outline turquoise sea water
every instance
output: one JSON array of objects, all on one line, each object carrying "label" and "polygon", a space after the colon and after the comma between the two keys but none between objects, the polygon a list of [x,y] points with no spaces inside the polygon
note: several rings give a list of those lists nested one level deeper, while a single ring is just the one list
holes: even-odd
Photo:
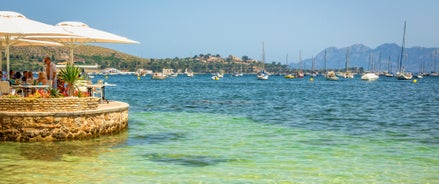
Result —
[{"label": "turquoise sea water", "polygon": [[[439,183],[439,78],[418,79],[417,83],[382,77],[376,82],[361,81],[357,75],[355,79],[342,79],[338,81],[327,81],[318,76],[313,83],[308,79],[285,79],[281,76],[271,76],[268,81],[257,81],[255,75],[240,77],[226,76],[218,81],[212,81],[208,75],[197,75],[193,78],[180,77],[161,81],[144,78],[140,80],[133,76],[111,76],[105,81],[118,85],[106,89],[108,99],[128,102],[130,106],[128,130],[120,134],[89,140],[45,143],[26,143],[0,142],[0,183]],[[104,78],[98,75],[93,81]]]}]

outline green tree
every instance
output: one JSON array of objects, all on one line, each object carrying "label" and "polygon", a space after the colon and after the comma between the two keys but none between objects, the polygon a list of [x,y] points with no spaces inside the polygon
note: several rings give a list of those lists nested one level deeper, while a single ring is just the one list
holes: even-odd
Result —
[{"label": "green tree", "polygon": [[68,94],[69,96],[73,96],[75,89],[75,84],[80,78],[81,71],[80,68],[73,65],[68,64],[67,66],[66,64],[66,68],[61,69],[59,73],[58,74],[58,79],[64,81],[66,85],[67,83]]}]

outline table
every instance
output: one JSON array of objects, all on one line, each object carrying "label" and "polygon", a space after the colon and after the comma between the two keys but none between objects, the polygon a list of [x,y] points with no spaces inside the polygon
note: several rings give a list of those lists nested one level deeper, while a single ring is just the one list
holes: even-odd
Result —
[{"label": "table", "polygon": [[22,89],[23,93],[24,98],[25,97],[29,96],[29,91],[30,93],[32,89],[39,89],[43,88],[45,89],[49,88],[49,85],[31,85],[21,84],[19,85],[11,85],[12,89]]},{"label": "table", "polygon": [[93,92],[93,88],[99,88],[101,90],[100,103],[103,103],[105,101],[108,105],[109,101],[105,98],[105,86],[116,86],[115,84],[111,84],[105,83],[103,84],[96,84],[86,85],[89,95],[92,96]]}]

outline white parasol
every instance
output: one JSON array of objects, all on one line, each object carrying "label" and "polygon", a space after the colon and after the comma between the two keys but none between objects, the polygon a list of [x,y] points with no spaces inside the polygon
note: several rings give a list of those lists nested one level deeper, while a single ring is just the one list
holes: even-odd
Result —
[{"label": "white parasol", "polygon": [[[14,40],[12,44],[8,45],[11,46],[63,46],[62,44],[54,42],[44,41],[35,40],[23,39],[17,39],[13,38],[10,40]],[[3,47],[7,46],[3,40],[0,40],[0,73],[2,70],[2,52]],[[7,72],[9,72],[8,70]]]},{"label": "white parasol", "polygon": [[[62,44],[55,42],[46,41],[34,40],[26,39],[23,38],[19,39],[13,39],[14,41],[14,43],[9,46],[63,46]],[[1,39],[0,41],[0,49],[6,46],[5,41],[4,43]]]},{"label": "white parasol", "polygon": [[[7,71],[9,71],[9,60],[10,62],[9,53],[9,49],[10,47],[23,41],[23,38],[27,36],[41,36],[39,37],[47,36],[51,36],[62,35],[66,36],[71,34],[59,28],[60,27],[53,26],[39,22],[28,19],[23,15],[19,13],[10,11],[0,11],[0,35],[1,45],[5,45],[5,50],[7,61]],[[0,59],[0,66],[2,64]],[[8,74],[8,80],[10,77]],[[48,41],[44,43],[49,43]]]},{"label": "white parasol", "polygon": [[61,28],[66,31],[72,34],[71,36],[52,36],[48,39],[46,38],[48,37],[42,38],[39,36],[32,36],[27,38],[33,39],[37,39],[48,40],[61,43],[66,46],[70,48],[70,63],[74,64],[73,63],[73,50],[78,46],[85,43],[93,43],[91,42],[100,43],[115,43],[130,44],[139,43],[139,42],[120,36],[110,33],[92,28],[86,24],[81,22],[68,21],[58,23],[55,27]]},{"label": "white parasol", "polygon": [[[54,42],[44,41],[35,40],[23,39],[17,39],[13,38],[10,40],[14,40],[14,43],[9,46],[63,46],[62,44]],[[2,71],[2,52],[1,52],[4,47],[6,46],[5,41],[4,41],[0,39],[0,71]]]}]

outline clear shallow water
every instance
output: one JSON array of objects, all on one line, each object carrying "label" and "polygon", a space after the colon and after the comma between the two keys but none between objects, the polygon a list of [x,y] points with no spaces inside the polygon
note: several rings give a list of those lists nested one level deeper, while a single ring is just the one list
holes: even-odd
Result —
[{"label": "clear shallow water", "polygon": [[288,80],[274,75],[267,81],[258,81],[254,75],[235,78],[227,76],[219,81],[213,81],[206,75],[198,75],[191,79],[181,77],[159,81],[143,78],[139,81],[133,76],[111,76],[105,81],[118,85],[107,89],[107,98],[130,103],[129,128],[125,133],[92,140],[49,143],[0,143],[0,183],[198,183],[439,183],[439,174],[439,78],[418,79],[417,83],[382,77],[376,82],[364,82],[357,78],[353,80],[327,81],[318,77],[311,83],[308,78]]}]

